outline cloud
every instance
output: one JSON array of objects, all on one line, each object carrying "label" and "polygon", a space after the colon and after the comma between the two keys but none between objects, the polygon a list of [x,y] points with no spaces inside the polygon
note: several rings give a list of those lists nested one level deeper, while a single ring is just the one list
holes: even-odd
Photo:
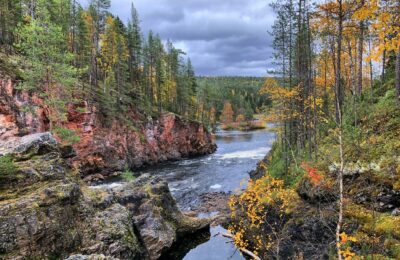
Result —
[{"label": "cloud", "polygon": [[[142,29],[145,34],[150,30],[160,35],[163,40],[170,39],[178,47],[185,51],[191,59],[198,75],[220,75],[265,76],[268,68],[273,68],[272,58],[271,37],[267,32],[272,26],[274,19],[274,15],[268,4],[268,0],[225,0],[221,1],[211,0],[135,0],[134,4],[139,13]],[[112,0],[111,12],[119,17],[124,21],[128,21],[132,0]]]}]

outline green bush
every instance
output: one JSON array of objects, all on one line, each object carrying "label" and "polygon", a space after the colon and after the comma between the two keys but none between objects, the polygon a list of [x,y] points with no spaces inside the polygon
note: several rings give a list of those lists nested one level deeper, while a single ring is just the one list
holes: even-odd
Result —
[{"label": "green bush", "polygon": [[54,129],[53,130],[52,132],[58,136],[62,141],[67,143],[68,144],[72,144],[76,143],[80,141],[80,137],[78,135],[77,136],[75,131],[65,128],[58,127]]},{"label": "green bush", "polygon": [[126,164],[124,172],[121,175],[121,176],[123,180],[128,182],[134,180],[136,177],[132,174],[134,174],[129,168]]},{"label": "green bush", "polygon": [[13,175],[17,173],[18,169],[18,168],[14,163],[13,158],[10,156],[7,155],[5,156],[0,157],[0,179],[10,175]]}]

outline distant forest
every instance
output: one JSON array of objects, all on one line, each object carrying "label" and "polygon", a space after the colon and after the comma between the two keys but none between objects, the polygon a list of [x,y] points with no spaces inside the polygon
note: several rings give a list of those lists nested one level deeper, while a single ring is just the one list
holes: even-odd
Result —
[{"label": "distant forest", "polygon": [[[227,105],[232,107],[233,119],[244,116],[243,117],[248,120],[253,118],[254,113],[259,113],[266,106],[270,104],[268,97],[268,95],[259,93],[266,79],[262,77],[237,77],[197,77],[198,90],[197,97],[198,103],[206,106],[201,111],[214,111],[216,118],[220,119],[224,109]],[[209,117],[201,115],[201,120],[207,120],[214,117],[213,116]]]}]

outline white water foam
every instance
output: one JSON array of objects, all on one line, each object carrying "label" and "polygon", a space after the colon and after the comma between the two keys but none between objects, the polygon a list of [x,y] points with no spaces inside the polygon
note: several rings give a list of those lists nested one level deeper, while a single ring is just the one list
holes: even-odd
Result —
[{"label": "white water foam", "polygon": [[267,154],[270,149],[271,148],[266,147],[262,147],[260,148],[252,150],[234,152],[221,155],[221,159],[223,160],[228,159],[240,158],[244,158],[261,159]]},{"label": "white water foam", "polygon": [[179,162],[178,165],[182,166],[186,166],[191,165],[197,162],[196,160],[186,160]]},{"label": "white water foam", "polygon": [[219,189],[223,187],[219,184],[216,184],[209,187],[212,189]]},{"label": "white water foam", "polygon": [[95,189],[110,189],[121,186],[123,184],[121,183],[111,183],[107,184],[102,184],[94,186],[90,186],[90,188]]}]

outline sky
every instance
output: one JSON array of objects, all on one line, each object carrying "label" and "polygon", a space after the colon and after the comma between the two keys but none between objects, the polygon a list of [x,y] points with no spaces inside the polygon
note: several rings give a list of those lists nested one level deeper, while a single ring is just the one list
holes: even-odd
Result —
[{"label": "sky", "polygon": [[[162,40],[170,39],[176,47],[186,52],[191,59],[197,75],[208,76],[267,76],[267,70],[273,69],[272,56],[272,37],[269,33],[274,20],[274,14],[269,5],[270,0],[134,0],[133,2],[139,14],[142,30],[145,35],[150,29],[159,34]],[[130,7],[133,0],[111,0],[111,12],[126,22],[130,15]],[[84,4],[89,0],[81,0]]]}]

